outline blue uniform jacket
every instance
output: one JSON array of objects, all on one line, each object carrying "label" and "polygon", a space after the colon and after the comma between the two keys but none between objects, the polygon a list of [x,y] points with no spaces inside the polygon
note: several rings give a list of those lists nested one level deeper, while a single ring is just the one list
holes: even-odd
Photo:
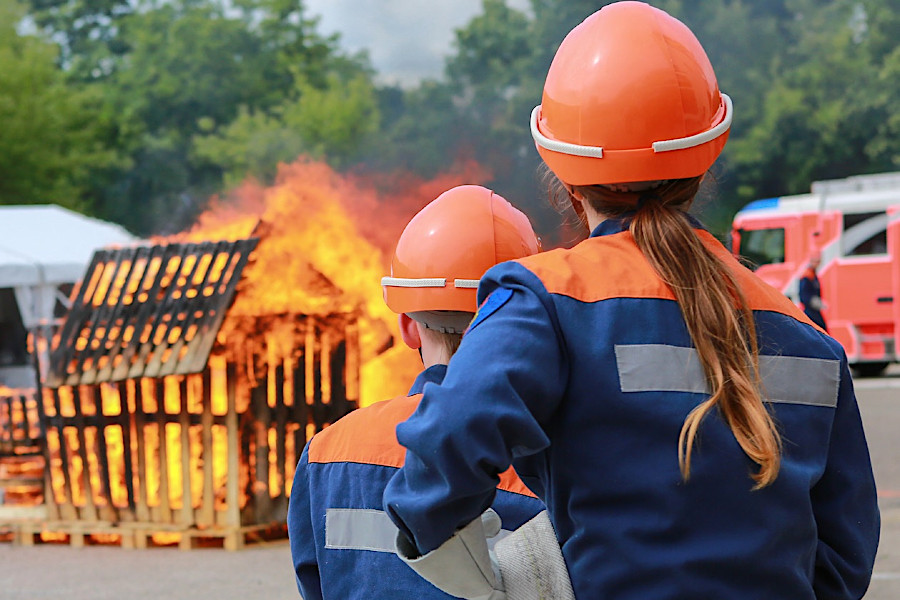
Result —
[{"label": "blue uniform jacket", "polygon": [[570,250],[556,250],[496,266],[485,275],[479,289],[480,309],[451,362],[442,386],[429,386],[416,412],[396,429],[399,441],[408,449],[406,463],[385,489],[385,510],[422,553],[432,551],[491,502],[498,474],[513,463],[522,480],[546,503],[579,599],[647,600],[712,598],[785,600],[861,598],[870,581],[880,524],[870,460],[846,359],[841,346],[819,330],[786,298],[741,266],[707,231],[696,230],[703,241],[735,273],[756,319],[764,392],[783,439],[781,472],[773,485],[752,491],[754,466],[717,412],[707,416],[701,425],[688,483],[680,475],[677,454],[678,435],[689,412],[708,396],[708,386],[675,297],[643,257],[622,220],[602,222],[589,239]]},{"label": "blue uniform jacket", "polygon": [[[382,402],[354,411],[315,436],[304,449],[295,474],[289,503],[288,524],[292,557],[300,592],[304,600],[332,599],[343,600],[386,598],[407,599],[447,599],[451,598],[421,578],[394,555],[395,527],[381,509],[384,486],[403,463],[405,451],[396,441],[395,427],[414,411],[426,382],[440,383],[447,366],[437,364],[421,373],[410,390],[410,396]],[[510,470],[503,476],[493,507],[501,517],[504,530],[515,530],[545,508]]]}]

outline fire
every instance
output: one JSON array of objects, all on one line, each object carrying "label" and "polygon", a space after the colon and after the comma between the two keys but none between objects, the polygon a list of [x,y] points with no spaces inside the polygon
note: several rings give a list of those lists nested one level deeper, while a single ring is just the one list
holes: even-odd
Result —
[{"label": "fire", "polygon": [[[272,499],[289,493],[294,466],[315,425],[289,424],[280,434],[275,422],[253,420],[262,398],[278,419],[298,404],[330,403],[335,386],[346,385],[347,398],[359,399],[361,406],[406,393],[422,366],[418,355],[401,342],[395,315],[384,305],[380,279],[388,273],[391,251],[405,224],[421,207],[454,185],[484,181],[486,174],[469,165],[429,181],[407,176],[340,175],[322,163],[303,159],[281,168],[277,182],[268,188],[249,181],[224,199],[215,199],[190,231],[154,243],[195,242],[242,239],[252,235],[260,240],[241,276],[237,294],[217,337],[221,347],[210,355],[205,373],[45,390],[45,413],[77,420],[85,416],[88,426],[51,428],[47,435],[53,496],[59,506],[86,507],[100,519],[115,520],[116,511],[135,510],[128,497],[138,498],[137,520],[153,520],[165,514],[179,523],[191,522],[195,513],[244,509],[251,500],[263,503],[266,491]],[[141,273],[157,274],[165,267],[164,279],[184,278],[193,271],[196,285],[203,282],[203,273],[231,268],[226,262],[206,255],[185,257],[185,266],[137,257],[128,282],[108,264],[83,283],[95,303],[116,305],[122,297],[140,303],[152,299],[136,285]],[[249,445],[237,467],[228,421],[237,415],[250,415]],[[129,327],[111,331],[108,338],[147,341],[151,330],[133,331]],[[87,329],[76,336],[76,346],[101,351]],[[360,374],[360,381],[332,379],[332,368]],[[184,332],[174,327],[161,334],[173,345]],[[157,534],[157,543],[174,541],[179,534]],[[68,450],[66,473],[60,455],[62,441]],[[96,351],[98,369],[111,358]],[[250,468],[266,479],[251,482]],[[234,388],[235,369],[243,383]],[[226,494],[238,499],[234,508]]]},{"label": "fire", "polygon": [[396,316],[384,305],[380,280],[389,270],[390,253],[405,224],[420,208],[452,186],[483,180],[487,175],[472,164],[463,165],[452,172],[427,181],[409,175],[393,174],[389,176],[339,175],[323,163],[302,159],[281,168],[276,184],[266,189],[249,181],[224,200],[214,200],[211,209],[199,217],[196,227],[176,238],[185,241],[238,238],[256,232],[262,235],[253,263],[245,271],[241,289],[229,314],[238,315],[259,315],[288,313],[321,314],[338,311],[360,310],[361,381],[360,402],[362,406],[405,393],[421,366],[418,356],[403,345],[397,331]]}]

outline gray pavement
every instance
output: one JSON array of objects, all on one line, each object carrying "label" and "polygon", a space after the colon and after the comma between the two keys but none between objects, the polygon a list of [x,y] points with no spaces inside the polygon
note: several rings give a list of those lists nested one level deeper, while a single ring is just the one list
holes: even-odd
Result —
[{"label": "gray pavement", "polygon": [[882,515],[881,539],[872,582],[866,595],[865,600],[897,600],[900,596],[900,459],[900,365],[893,365],[883,377],[855,380],[855,386],[872,458]]},{"label": "gray pavement", "polygon": [[[289,549],[286,540],[250,546],[239,552],[228,552],[221,549],[199,549],[187,552],[172,548],[136,550],[96,546],[78,549],[59,545],[40,545],[32,547],[19,547],[0,542],[0,600],[176,600],[299,599],[290,565]],[[857,380],[857,394],[872,454],[882,511],[882,536],[872,584],[864,600],[895,600],[900,597],[900,459],[900,366],[894,365],[885,377]]]},{"label": "gray pavement", "polygon": [[289,548],[286,541],[250,546],[236,553],[215,548],[184,551],[172,547],[129,550],[108,546],[95,546],[76,548],[60,545],[41,545],[30,547],[16,547],[9,544],[0,544],[0,597],[4,600],[237,600],[298,600],[299,596],[292,573]]}]

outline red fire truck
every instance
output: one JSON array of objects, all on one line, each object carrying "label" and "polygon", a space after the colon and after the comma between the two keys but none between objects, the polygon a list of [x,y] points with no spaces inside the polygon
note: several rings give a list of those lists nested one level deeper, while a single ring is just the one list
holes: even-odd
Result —
[{"label": "red fire truck", "polygon": [[900,172],[859,176],[813,183],[809,194],[757,200],[744,207],[734,218],[732,233],[732,248],[735,254],[747,260],[759,276],[797,302],[800,280],[812,255],[818,251],[821,255],[821,265],[818,270],[824,307],[823,312],[830,334],[841,342],[855,371],[862,375],[877,375],[898,359],[900,344]]}]

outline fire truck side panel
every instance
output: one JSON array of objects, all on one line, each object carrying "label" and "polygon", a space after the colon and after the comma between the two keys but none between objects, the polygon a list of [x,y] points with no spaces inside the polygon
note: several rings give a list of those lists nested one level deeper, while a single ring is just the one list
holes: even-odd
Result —
[{"label": "fire truck side panel", "polygon": [[797,302],[800,280],[813,253],[821,253],[821,263],[818,272],[825,307],[823,311],[831,335],[843,345],[851,363],[885,363],[899,360],[897,350],[900,346],[900,173],[883,176],[864,176],[831,182],[818,182],[812,187],[816,193],[762,200],[750,203],[735,216],[732,232],[734,251],[759,265],[756,274]]},{"label": "fire truck side panel", "polygon": [[859,258],[846,257],[833,260],[818,274],[822,287],[822,294],[826,307],[823,312],[831,334],[842,343],[851,362],[892,360],[893,351],[886,342],[893,337],[893,312],[891,304],[885,303],[883,299],[891,296],[891,277],[892,261],[888,255],[875,257]]},{"label": "fire truck side panel", "polygon": [[894,350],[895,356],[900,348],[900,205],[891,207],[887,212],[889,223],[887,233],[889,254],[894,258],[891,270],[892,293],[891,294],[891,304],[893,312],[894,332]]}]

